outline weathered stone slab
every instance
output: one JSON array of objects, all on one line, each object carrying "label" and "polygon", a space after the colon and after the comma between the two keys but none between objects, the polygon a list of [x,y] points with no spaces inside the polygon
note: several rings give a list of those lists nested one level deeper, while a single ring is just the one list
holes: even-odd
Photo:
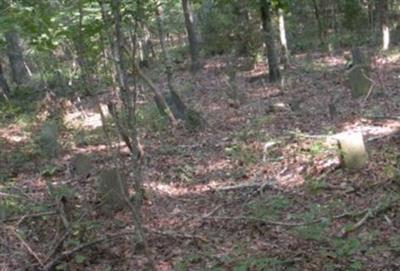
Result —
[{"label": "weathered stone slab", "polygon": [[60,145],[58,141],[59,132],[59,128],[57,123],[54,121],[46,121],[42,126],[39,132],[38,136],[37,141],[40,147],[42,153],[48,158],[53,158],[57,157],[58,154],[60,149]]},{"label": "weathered stone slab", "polygon": [[78,176],[84,177],[88,177],[92,169],[92,164],[89,156],[84,154],[78,154],[72,159],[71,164],[71,168],[73,173]]},{"label": "weathered stone slab", "polygon": [[347,76],[348,74],[348,80],[351,91],[352,98],[358,98],[367,95],[372,85],[371,81],[367,78],[367,73],[366,69],[360,66],[356,65],[349,70]]},{"label": "weathered stone slab", "polygon": [[[126,183],[122,175],[118,173],[116,169],[105,169],[100,173],[97,186],[98,191],[98,196],[101,202],[101,208],[105,213],[110,215],[114,212],[122,209],[126,207],[125,197],[128,191]],[[119,182],[119,177],[121,179]],[[120,181],[122,184],[121,186]]]}]

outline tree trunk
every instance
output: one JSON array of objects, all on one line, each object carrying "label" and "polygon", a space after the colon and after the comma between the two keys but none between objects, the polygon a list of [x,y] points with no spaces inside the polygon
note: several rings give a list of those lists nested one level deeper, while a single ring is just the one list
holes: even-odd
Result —
[{"label": "tree trunk", "polygon": [[369,27],[371,31],[371,33],[374,33],[375,31],[374,15],[373,0],[369,0],[367,4],[368,13],[368,17]]},{"label": "tree trunk", "polygon": [[238,1],[232,1],[233,9],[233,13],[235,16],[237,21],[237,25],[235,28],[234,32],[236,32],[234,37],[235,41],[235,53],[238,57],[243,56],[248,58],[251,54],[250,44],[251,42],[249,38],[251,34],[251,24],[249,16],[249,5],[248,0],[240,0]]},{"label": "tree trunk", "polygon": [[320,41],[320,45],[323,46],[325,43],[324,31],[320,11],[317,0],[313,0],[313,4],[315,17],[317,21],[318,28],[318,32]]},{"label": "tree trunk", "polygon": [[200,69],[199,54],[199,41],[198,36],[196,32],[195,27],[192,10],[191,7],[190,0],[182,0],[182,5],[185,21],[185,26],[187,31],[191,57],[192,62],[191,69],[194,73]]},{"label": "tree trunk", "polygon": [[0,92],[4,98],[8,101],[9,100],[10,90],[7,82],[4,76],[3,69],[2,70],[2,65],[0,62]]},{"label": "tree trunk", "polygon": [[[108,31],[109,41],[112,48],[112,54],[118,80],[117,80],[119,88],[119,95],[122,101],[126,121],[125,123],[132,149],[131,153],[133,169],[133,180],[135,191],[135,195],[133,205],[127,196],[126,196],[125,200],[132,213],[134,226],[135,225],[137,236],[143,246],[145,254],[148,258],[151,270],[156,270],[151,252],[145,236],[142,219],[141,209],[144,190],[142,182],[142,164],[140,158],[140,145],[138,139],[138,132],[136,122],[136,93],[131,93],[128,85],[126,65],[123,60],[123,35],[121,29],[122,18],[121,11],[121,0],[111,0],[111,8],[113,17],[115,40]],[[109,23],[106,10],[105,9],[105,0],[100,0],[101,11],[103,19],[106,25]],[[121,183],[120,179],[117,183]]]},{"label": "tree trunk", "polygon": [[379,0],[378,3],[379,22],[382,35],[382,50],[385,51],[389,49],[390,41],[390,32],[389,28],[388,11],[388,1],[386,0]]},{"label": "tree trunk", "polygon": [[267,55],[269,70],[269,78],[270,82],[275,82],[280,80],[280,73],[275,45],[274,36],[274,30],[272,24],[271,11],[270,2],[266,0],[260,0],[260,9],[261,13],[262,25],[265,37],[264,39],[267,50]]},{"label": "tree trunk", "polygon": [[175,107],[180,112],[173,112],[176,118],[179,118],[185,121],[185,117],[182,118],[181,116],[185,116],[187,112],[187,108],[181,99],[174,87],[173,82],[172,64],[165,44],[165,35],[161,15],[162,17],[162,10],[160,5],[156,10],[157,24],[161,49],[164,61],[166,76],[167,74],[167,82],[168,86],[171,96],[172,102]]},{"label": "tree trunk", "polygon": [[288,47],[287,41],[285,24],[284,15],[284,11],[281,9],[279,9],[279,24],[280,40],[282,48],[283,54],[282,59],[283,64],[286,66],[289,64],[290,60],[290,53]]},{"label": "tree trunk", "polygon": [[167,77],[167,82],[170,94],[169,98],[170,102],[170,106],[173,112],[175,117],[184,121],[185,127],[189,130],[196,130],[203,127],[205,123],[205,121],[197,111],[188,108],[184,103],[180,97],[173,84],[173,79],[172,66],[169,54],[165,45],[165,37],[163,25],[162,20],[162,8],[160,4],[156,10],[157,29],[158,28],[160,42],[162,55],[164,60],[165,70]]},{"label": "tree trunk", "polygon": [[7,44],[7,53],[11,69],[11,73],[12,79],[17,85],[21,85],[29,80],[29,73],[24,60],[23,54],[23,50],[20,44],[20,40],[18,34],[15,30],[11,30],[6,33],[5,36]]}]

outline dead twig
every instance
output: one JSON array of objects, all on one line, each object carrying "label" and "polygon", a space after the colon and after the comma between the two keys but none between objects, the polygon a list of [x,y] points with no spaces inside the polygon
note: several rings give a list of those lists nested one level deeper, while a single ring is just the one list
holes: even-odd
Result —
[{"label": "dead twig", "polygon": [[364,77],[371,82],[371,85],[367,94],[364,99],[363,104],[364,102],[364,106],[367,101],[372,92],[373,89],[376,84],[376,82],[371,78],[366,75],[363,69],[361,70]]},{"label": "dead twig", "polygon": [[226,220],[233,220],[240,221],[240,220],[248,222],[260,223],[270,225],[276,226],[291,227],[297,227],[310,225],[314,224],[321,223],[330,219],[335,220],[347,217],[353,217],[361,215],[367,212],[368,208],[363,210],[354,212],[345,212],[341,214],[335,216],[318,218],[311,221],[305,222],[285,222],[262,219],[254,217],[240,216],[234,217],[222,216],[218,216],[204,217],[205,219]]},{"label": "dead twig", "polygon": [[13,227],[8,227],[8,228],[18,239],[21,243],[27,250],[30,255],[36,260],[41,267],[45,266],[44,265],[43,262],[37,254],[23,238],[16,230],[17,229],[11,228]]},{"label": "dead twig", "polygon": [[226,216],[212,216],[205,219],[223,220],[227,220],[242,221],[257,223],[268,224],[268,225],[279,226],[292,227],[303,226],[317,223],[321,221],[320,219],[307,222],[295,223],[285,222],[275,221],[257,218],[253,217],[241,216],[232,217]]},{"label": "dead twig", "polygon": [[[127,230],[129,231],[125,231],[107,235],[107,236],[99,238],[94,240],[77,246],[68,250],[62,252],[56,257],[50,261],[48,261],[45,265],[41,264],[44,270],[51,270],[59,262],[66,258],[70,257],[76,253],[83,250],[104,242],[109,242],[115,239],[117,239],[127,235],[131,235],[136,231],[132,230]],[[189,234],[170,231],[166,231],[148,230],[148,232],[153,233],[160,235],[169,236],[174,238],[195,239],[199,240],[208,244],[208,240],[201,236],[197,235],[191,235]]]},{"label": "dead twig", "polygon": [[50,251],[50,252],[46,258],[44,262],[48,262],[57,252],[57,251],[61,246],[65,240],[66,240],[70,233],[70,230],[67,230],[60,239],[56,240],[56,241],[52,247]]},{"label": "dead twig", "polygon": [[70,224],[67,218],[67,216],[65,210],[65,202],[61,199],[62,200],[58,200],[57,205],[57,209],[58,207],[60,217],[65,228],[66,229],[68,230],[70,228]]},{"label": "dead twig", "polygon": [[357,223],[353,225],[349,228],[346,227],[342,228],[342,229],[338,235],[338,237],[343,237],[347,235],[349,233],[357,229],[363,225],[367,220],[369,218],[373,216],[373,215],[371,211],[372,210],[368,210],[365,214]]},{"label": "dead twig", "polygon": [[271,180],[266,180],[268,181],[261,182],[257,181],[249,182],[247,183],[234,185],[221,187],[216,189],[216,191],[225,191],[236,190],[252,188],[253,189],[257,188],[264,189],[267,187],[272,188],[270,189],[275,189],[277,188],[273,185],[272,184]]},{"label": "dead twig", "polygon": [[366,211],[364,216],[358,221],[353,225],[349,227],[345,227],[339,232],[338,237],[344,237],[351,232],[355,231],[366,223],[368,219],[372,218],[376,216],[380,213],[385,211],[391,207],[396,200],[384,205],[380,202],[375,208],[368,208]]},{"label": "dead twig", "polygon": [[40,217],[57,215],[59,213],[56,211],[47,211],[49,212],[45,212],[30,214],[26,214],[22,216],[6,218],[7,219],[0,220],[1,223],[11,222],[16,221],[18,221],[18,224],[22,223],[22,221],[28,218],[35,218]]},{"label": "dead twig", "polygon": [[[55,240],[52,245],[49,253],[48,252],[44,262],[48,262],[52,257],[54,257],[64,242],[69,236],[71,234],[72,230],[70,226],[70,224],[66,218],[66,217],[62,218],[61,218],[63,221],[65,229],[65,231],[61,237],[61,238]],[[87,210],[86,212],[82,213],[78,220],[77,219],[76,223],[80,223],[87,214]],[[65,212],[63,214],[65,217]],[[62,214],[59,215],[62,216]],[[64,221],[65,218],[66,221]]]},{"label": "dead twig", "polygon": [[291,131],[288,133],[293,136],[298,137],[313,139],[325,139],[331,136],[329,135],[311,135],[299,132]]},{"label": "dead twig", "polygon": [[163,231],[153,230],[149,230],[150,233],[171,237],[175,239],[177,238],[188,239],[193,239],[201,241],[205,243],[206,243],[210,242],[204,237],[199,235],[193,235],[185,233],[176,232],[172,231]]},{"label": "dead twig", "polygon": [[64,251],[45,265],[42,270],[52,270],[53,267],[59,262],[66,258],[67,258],[80,251],[88,248],[103,242],[108,242],[126,235],[130,235],[134,233],[133,229],[130,231],[126,231],[113,234],[110,234],[104,237],[100,238],[94,240],[77,246],[71,249]]},{"label": "dead twig", "polygon": [[221,204],[219,205],[212,210],[208,213],[204,215],[203,214],[203,218],[205,218],[209,217],[213,215],[225,205]]}]

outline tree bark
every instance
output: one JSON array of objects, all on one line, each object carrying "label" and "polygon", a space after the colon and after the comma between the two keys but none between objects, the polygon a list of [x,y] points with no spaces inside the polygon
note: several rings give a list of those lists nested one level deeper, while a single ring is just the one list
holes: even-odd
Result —
[{"label": "tree bark", "polygon": [[10,90],[6,79],[5,79],[2,67],[2,65],[0,62],[0,92],[5,99],[6,100],[8,101],[9,100]]},{"label": "tree bark", "polygon": [[190,2],[190,0],[182,0],[182,5],[184,16],[185,21],[185,25],[187,32],[190,50],[191,60],[192,61],[191,68],[192,71],[195,72],[199,70],[201,66],[200,67],[199,56],[199,41],[197,33],[195,29],[195,27],[192,10]]},{"label": "tree bark", "polygon": [[[144,190],[142,182],[142,164],[140,158],[140,145],[138,139],[138,132],[136,124],[136,93],[131,94],[128,84],[126,67],[122,57],[123,47],[123,37],[121,29],[122,18],[121,11],[121,0],[111,0],[111,9],[113,17],[115,40],[112,36],[110,32],[107,32],[112,50],[112,54],[118,79],[119,93],[124,109],[127,131],[132,149],[131,153],[133,168],[135,195],[133,205],[127,196],[125,200],[130,209],[133,217],[133,221],[137,235],[144,249],[144,251],[149,261],[151,270],[156,270],[152,254],[146,239],[143,226],[141,210]],[[105,9],[105,0],[99,0],[103,21],[108,24],[107,13]],[[121,184],[121,179],[117,182]]]},{"label": "tree bark", "polygon": [[277,55],[275,46],[274,35],[274,30],[272,24],[271,9],[269,0],[260,0],[260,7],[262,23],[263,30],[265,35],[264,39],[267,50],[267,55],[269,70],[269,78],[270,82],[275,82],[280,80],[280,73]]},{"label": "tree bark", "polygon": [[388,15],[388,1],[386,0],[379,0],[377,4],[378,4],[379,22],[382,35],[382,50],[385,51],[389,49],[390,41],[390,33]]},{"label": "tree bark", "polygon": [[165,42],[165,37],[163,25],[162,20],[162,8],[160,4],[155,12],[156,12],[157,27],[158,29],[161,48],[162,55],[164,60],[165,70],[167,77],[167,84],[169,89],[170,95],[169,97],[171,108],[175,117],[184,121],[185,127],[189,130],[196,130],[203,127],[205,123],[205,121],[200,114],[196,111],[192,109],[187,107],[180,97],[173,83],[173,76],[171,60],[166,47]]},{"label": "tree bark", "polygon": [[18,34],[15,30],[9,30],[5,35],[6,40],[7,44],[7,53],[11,69],[11,73],[12,79],[17,85],[21,85],[29,80],[29,73],[24,60],[23,51]]},{"label": "tree bark", "polygon": [[237,32],[234,38],[235,40],[235,54],[238,56],[242,56],[249,57],[251,53],[250,45],[251,41],[249,39],[251,32],[251,24],[249,14],[249,4],[248,0],[241,0],[237,1],[232,1],[233,7],[233,12],[237,20],[237,24],[236,28],[233,32]]},{"label": "tree bark", "polygon": [[288,47],[286,33],[285,21],[284,16],[284,11],[281,9],[279,9],[279,24],[280,40],[283,53],[283,58],[282,56],[283,62],[283,63],[286,67],[289,63],[290,65],[290,53]]},{"label": "tree bark", "polygon": [[318,32],[320,41],[320,45],[323,46],[325,43],[324,31],[320,11],[317,0],[313,0],[313,2],[314,12],[318,27]]},{"label": "tree bark", "polygon": [[167,74],[167,83],[171,96],[172,102],[174,106],[179,112],[174,111],[175,118],[181,119],[185,121],[187,113],[187,108],[181,99],[175,88],[173,84],[173,77],[171,60],[165,45],[165,35],[161,16],[162,10],[160,5],[156,10],[157,24],[161,49],[164,61],[166,76]]}]

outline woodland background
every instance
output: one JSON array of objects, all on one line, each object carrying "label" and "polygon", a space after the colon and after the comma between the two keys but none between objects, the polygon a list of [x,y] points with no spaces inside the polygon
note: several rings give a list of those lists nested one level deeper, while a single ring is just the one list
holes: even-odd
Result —
[{"label": "woodland background", "polygon": [[400,266],[400,218],[399,214],[400,146],[400,83],[400,0],[105,0],[2,0],[0,7],[0,270],[398,270]]}]

